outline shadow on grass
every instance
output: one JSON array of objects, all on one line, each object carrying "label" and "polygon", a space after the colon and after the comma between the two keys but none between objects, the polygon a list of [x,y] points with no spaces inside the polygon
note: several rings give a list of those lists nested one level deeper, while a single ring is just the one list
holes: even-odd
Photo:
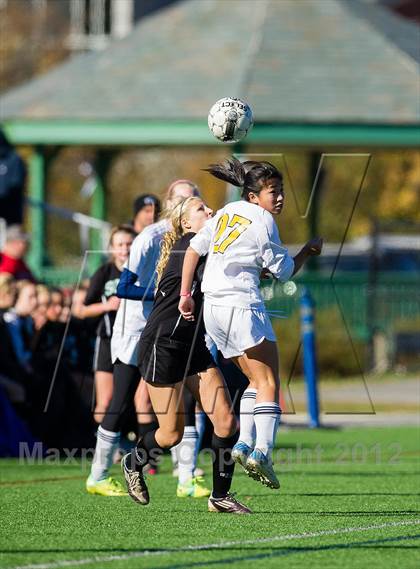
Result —
[{"label": "shadow on grass", "polygon": [[[229,546],[223,547],[223,543],[213,546],[198,546],[194,549],[195,546],[174,548],[154,548],[150,547],[142,549],[136,548],[79,548],[71,549],[67,548],[63,549],[23,549],[15,551],[7,550],[0,550],[0,554],[27,554],[66,553],[125,554],[138,554],[146,554],[189,553],[213,552],[217,551],[221,553],[231,551],[239,551],[243,553],[254,550],[269,550],[271,553],[264,553],[253,556],[245,556],[238,558],[232,558],[215,561],[207,561],[185,564],[166,566],[165,569],[175,569],[179,567],[192,567],[202,565],[209,565],[242,560],[250,560],[287,555],[291,553],[312,552],[355,548],[416,539],[420,539],[420,534],[407,536],[401,536],[390,538],[385,538],[348,543],[311,547],[275,547],[265,544],[260,546],[257,544],[253,546],[246,545],[235,547]],[[404,546],[403,549],[420,549],[420,545],[416,546]],[[398,546],[392,546],[393,550],[399,548]]]}]

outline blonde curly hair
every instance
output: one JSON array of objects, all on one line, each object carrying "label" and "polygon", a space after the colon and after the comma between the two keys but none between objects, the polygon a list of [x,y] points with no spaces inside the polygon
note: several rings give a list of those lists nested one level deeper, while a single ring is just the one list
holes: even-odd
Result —
[{"label": "blonde curly hair", "polygon": [[188,218],[191,207],[198,202],[202,202],[201,198],[195,196],[191,196],[178,202],[176,206],[172,209],[168,218],[173,228],[165,234],[161,246],[161,250],[156,269],[157,274],[156,287],[158,286],[172,250],[174,243],[186,232],[182,224],[182,221]]}]

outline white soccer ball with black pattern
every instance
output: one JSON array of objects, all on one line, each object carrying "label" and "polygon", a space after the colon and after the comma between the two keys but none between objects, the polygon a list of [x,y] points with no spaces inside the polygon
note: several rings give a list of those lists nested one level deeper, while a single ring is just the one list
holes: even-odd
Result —
[{"label": "white soccer ball with black pattern", "polygon": [[209,112],[208,119],[208,125],[210,130],[215,137],[221,141],[227,143],[233,143],[238,142],[245,137],[253,126],[253,115],[250,106],[245,102],[238,98],[230,97],[226,97],[217,101],[212,107]]}]

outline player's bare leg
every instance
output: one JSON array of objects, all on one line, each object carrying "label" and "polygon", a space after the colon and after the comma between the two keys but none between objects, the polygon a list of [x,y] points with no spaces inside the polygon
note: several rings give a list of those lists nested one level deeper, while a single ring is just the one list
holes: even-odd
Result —
[{"label": "player's bare leg", "polygon": [[94,418],[95,422],[100,424],[108,407],[112,397],[113,391],[113,374],[108,372],[100,371],[95,371],[95,405]]},{"label": "player's bare leg", "polygon": [[[258,479],[264,484],[272,488],[279,488],[279,483],[273,469],[271,456],[274,444],[280,416],[279,399],[279,376],[277,347],[275,342],[264,340],[262,343],[246,351],[244,355],[233,359],[250,381],[250,386],[244,395],[244,400],[241,404],[241,421],[244,427],[241,431],[240,440],[233,450],[233,456],[236,462],[240,463],[251,477]],[[242,439],[250,438],[249,434],[253,427],[255,423],[255,433],[256,437],[254,451],[248,442]],[[255,394],[255,403],[252,411],[251,407],[253,403],[251,394]],[[242,408],[248,406],[247,412],[242,414]],[[244,430],[245,435],[241,437]]]},{"label": "player's bare leg", "polygon": [[159,387],[147,385],[150,398],[158,420],[159,429],[147,432],[138,442],[134,450],[122,459],[122,468],[126,482],[129,495],[138,503],[142,505],[148,504],[150,499],[143,473],[144,466],[152,460],[156,460],[163,449],[172,447],[181,440],[184,427],[183,403],[182,394],[183,384],[179,383],[172,386],[163,386]]},{"label": "player's bare leg", "polygon": [[212,442],[212,449],[214,454],[213,463],[213,490],[208,502],[208,508],[210,512],[238,514],[248,514],[252,511],[242,504],[229,492],[232,480],[234,465],[231,455],[232,448],[237,438],[236,433],[236,419],[233,414],[231,400],[223,376],[218,368],[210,368],[194,377],[188,378],[187,385],[214,425],[214,432]]},{"label": "player's bare leg", "polygon": [[[157,429],[159,425],[155,416],[146,383],[142,378],[139,384],[134,397],[134,402],[137,419],[137,432],[138,438],[142,438],[146,433]],[[157,462],[151,461],[147,469],[147,474],[156,474],[158,466]]]}]

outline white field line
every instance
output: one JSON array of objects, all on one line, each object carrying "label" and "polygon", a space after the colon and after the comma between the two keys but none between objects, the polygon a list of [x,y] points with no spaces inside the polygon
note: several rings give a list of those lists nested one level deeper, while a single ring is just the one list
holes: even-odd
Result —
[{"label": "white field line", "polygon": [[367,526],[343,528],[332,530],[325,530],[317,532],[308,532],[297,534],[282,535],[250,540],[240,540],[198,545],[185,546],[174,549],[146,550],[117,555],[97,556],[76,560],[65,560],[53,562],[10,567],[7,569],[58,569],[64,567],[78,566],[96,563],[101,563],[117,561],[122,561],[136,558],[170,554],[184,553],[207,550],[222,550],[233,546],[250,545],[255,545],[266,543],[314,538],[325,536],[331,536],[391,528],[414,525],[420,525],[420,519],[414,520],[404,520],[393,522]]}]

